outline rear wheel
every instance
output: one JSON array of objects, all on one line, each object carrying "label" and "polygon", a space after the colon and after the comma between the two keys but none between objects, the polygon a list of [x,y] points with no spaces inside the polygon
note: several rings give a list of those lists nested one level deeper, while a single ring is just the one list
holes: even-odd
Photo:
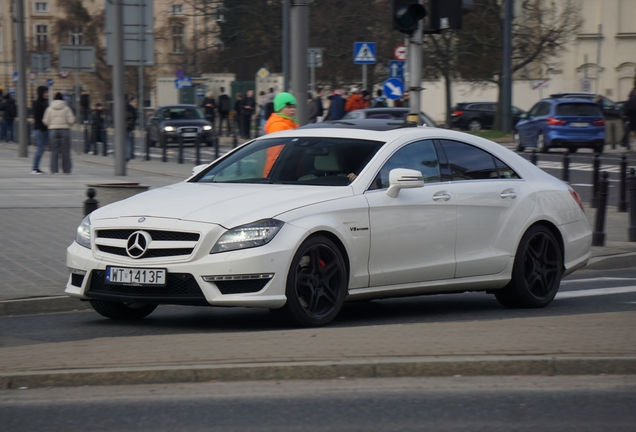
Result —
[{"label": "rear wheel", "polygon": [[548,152],[548,148],[546,144],[544,135],[540,132],[539,133],[537,137],[537,144],[536,146],[538,151],[542,153],[546,153]]},{"label": "rear wheel", "polygon": [[504,289],[494,291],[497,300],[506,307],[519,308],[538,308],[547,306],[553,299],[559,288],[562,271],[562,255],[556,239],[550,230],[540,225],[535,225],[528,230],[521,239],[515,258],[511,280]]},{"label": "rear wheel", "polygon": [[297,325],[307,327],[321,326],[327,324],[334,319],[342,307],[347,291],[347,273],[343,257],[336,245],[326,237],[316,235],[309,238],[301,244],[292,261],[287,279],[286,290],[287,303],[282,308],[271,310],[273,314],[287,322]]},{"label": "rear wheel", "polygon": [[524,150],[524,148],[521,142],[520,135],[518,131],[516,130],[514,131],[513,132],[514,143],[515,145],[515,150],[518,152],[523,152]]},{"label": "rear wheel", "polygon": [[479,120],[475,119],[471,119],[473,120],[470,120],[467,126],[470,131],[478,131],[482,129],[482,124]]},{"label": "rear wheel", "polygon": [[102,316],[113,319],[125,319],[130,320],[141,319],[147,316],[157,308],[157,305],[136,303],[128,303],[100,300],[90,300],[91,307]]}]

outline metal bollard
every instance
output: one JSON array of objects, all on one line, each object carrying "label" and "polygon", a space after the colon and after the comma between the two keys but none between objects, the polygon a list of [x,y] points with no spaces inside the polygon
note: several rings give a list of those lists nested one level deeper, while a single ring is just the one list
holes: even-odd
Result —
[{"label": "metal bollard", "polygon": [[630,128],[630,123],[631,122],[628,121],[624,122],[624,128],[623,141],[622,143],[623,147],[629,150],[630,148],[630,139],[629,137],[631,129]]},{"label": "metal bollard", "polygon": [[620,182],[619,191],[618,212],[627,212],[627,201],[626,197],[627,183],[627,155],[625,154],[621,155],[620,171]]},{"label": "metal bollard", "polygon": [[150,144],[148,138],[149,131],[146,131],[145,146],[146,152],[145,156],[145,160],[148,161],[150,160]]},{"label": "metal bollard", "polygon": [[599,180],[598,203],[597,211],[595,221],[595,230],[593,233],[592,246],[605,246],[605,234],[604,229],[605,223],[608,192],[608,184],[609,186],[608,178],[609,174],[603,171],[601,180]]},{"label": "metal bollard", "polygon": [[597,199],[598,189],[599,175],[601,162],[599,153],[595,153],[594,156],[593,169],[592,180],[592,184],[593,190],[592,188],[591,204],[592,208],[596,208],[598,204],[598,197]]},{"label": "metal bollard", "polygon": [[563,158],[563,167],[562,180],[569,183],[569,176],[570,156],[570,152],[566,151]]},{"label": "metal bollard", "polygon": [[255,117],[255,129],[254,138],[258,138],[260,134],[260,114],[256,116]]},{"label": "metal bollard", "polygon": [[616,126],[614,122],[612,122],[610,126],[611,138],[612,145],[612,149],[616,149]]},{"label": "metal bollard", "polygon": [[178,164],[183,164],[183,138],[180,134],[178,140],[179,148]]},{"label": "metal bollard", "polygon": [[200,138],[198,134],[195,140],[195,150],[196,164],[197,166],[201,164],[200,159]]},{"label": "metal bollard", "polygon": [[636,169],[632,168],[631,167],[630,174],[628,181],[629,183],[629,195],[630,223],[628,229],[628,237],[630,242],[636,241]]},{"label": "metal bollard", "polygon": [[537,152],[534,148],[531,157],[531,162],[532,164],[537,165],[538,159]]},{"label": "metal bollard", "polygon": [[219,137],[217,134],[214,138],[215,154],[215,160],[219,158]]},{"label": "metal bollard", "polygon": [[162,147],[162,162],[166,162],[168,161],[167,156],[167,143],[166,139],[165,134],[160,134],[160,143]]},{"label": "metal bollard", "polygon": [[84,149],[85,153],[88,153],[89,151],[89,144],[90,146],[88,135],[88,130],[86,124],[84,126]]},{"label": "metal bollard", "polygon": [[94,211],[99,208],[99,202],[95,199],[93,198],[96,196],[96,192],[93,188],[89,188],[86,193],[88,197],[88,199],[84,201],[84,215],[86,216],[93,212]]},{"label": "metal bollard", "polygon": [[233,134],[233,148],[236,148],[238,144],[236,129]]}]

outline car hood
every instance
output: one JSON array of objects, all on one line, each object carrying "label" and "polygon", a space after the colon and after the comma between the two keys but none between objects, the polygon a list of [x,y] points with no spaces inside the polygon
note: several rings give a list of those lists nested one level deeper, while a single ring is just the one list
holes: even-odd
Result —
[{"label": "car hood", "polygon": [[91,214],[91,220],[98,220],[125,217],[157,217],[218,224],[226,228],[230,228],[262,219],[271,218],[290,210],[321,202],[353,196],[353,190],[349,187],[299,186],[260,184],[252,184],[192,183],[184,182],[142,193],[132,197],[109,205],[97,210]]}]

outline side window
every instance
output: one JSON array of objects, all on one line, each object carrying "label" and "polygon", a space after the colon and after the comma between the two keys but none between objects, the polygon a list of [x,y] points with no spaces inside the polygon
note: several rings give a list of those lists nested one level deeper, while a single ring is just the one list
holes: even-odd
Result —
[{"label": "side window", "polygon": [[389,174],[392,169],[403,168],[417,170],[421,172],[426,183],[440,182],[440,169],[434,145],[432,140],[427,140],[409,144],[401,148],[393,155],[390,158],[381,169],[369,190],[389,188]]},{"label": "side window", "polygon": [[471,145],[455,141],[445,140],[441,140],[442,146],[450,164],[453,180],[477,180],[498,178],[499,174],[492,155],[478,148]]},{"label": "side window", "polygon": [[486,106],[486,110],[493,112],[496,111],[496,104],[487,104]]},{"label": "side window", "polygon": [[520,179],[520,177],[513,169],[508,166],[498,158],[493,156],[499,174],[499,178],[512,179]]},{"label": "side window", "polygon": [[542,103],[538,103],[534,105],[528,113],[528,118],[531,118],[536,116],[537,114],[537,112],[541,104]]},{"label": "side window", "polygon": [[539,108],[537,114],[537,116],[544,116],[549,115],[550,111],[550,104],[545,102],[543,102]]}]

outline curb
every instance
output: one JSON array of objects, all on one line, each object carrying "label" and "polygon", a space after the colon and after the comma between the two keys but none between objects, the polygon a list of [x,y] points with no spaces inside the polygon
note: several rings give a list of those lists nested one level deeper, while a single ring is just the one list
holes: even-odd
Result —
[{"label": "curb", "polygon": [[82,310],[91,309],[90,304],[67,296],[53,296],[51,297],[44,297],[21,299],[0,301],[0,316],[25,315],[43,313],[68,312],[76,310]]},{"label": "curb", "polygon": [[61,371],[37,371],[0,374],[0,389],[82,386],[91,385],[120,385],[186,383],[221,381],[286,380],[362,378],[466,376],[521,375],[595,375],[602,374],[621,375],[636,374],[636,356],[614,356],[610,357],[590,356],[479,356],[475,357],[450,357],[356,360],[338,361],[255,363],[232,365],[205,365],[65,370]]}]

